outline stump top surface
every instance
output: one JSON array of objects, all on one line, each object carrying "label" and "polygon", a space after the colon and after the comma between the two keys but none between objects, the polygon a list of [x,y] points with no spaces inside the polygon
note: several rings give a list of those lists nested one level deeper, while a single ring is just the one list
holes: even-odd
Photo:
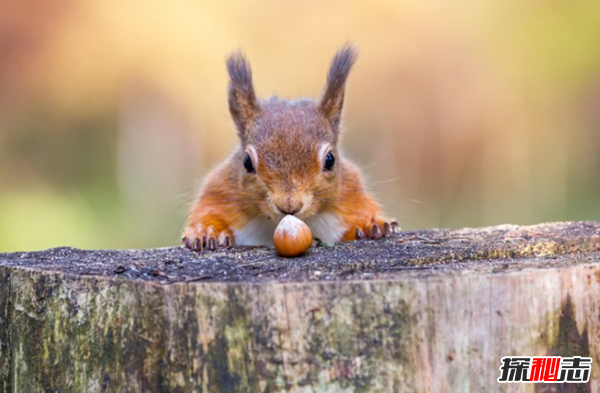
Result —
[{"label": "stump top surface", "polygon": [[35,252],[0,253],[0,267],[7,267],[44,270],[80,276],[96,276],[117,279],[151,281],[165,284],[180,282],[291,282],[388,279],[439,274],[463,274],[467,272],[500,272],[530,268],[542,268],[568,266],[577,263],[600,262],[600,222],[561,222],[527,226],[506,225],[474,229],[470,228],[454,230],[440,229],[401,232],[394,237],[375,241],[362,241],[326,246],[312,247],[305,256],[291,259],[278,257],[271,247],[246,247],[214,252],[195,252],[179,247],[139,250],[83,250],[65,247]]}]

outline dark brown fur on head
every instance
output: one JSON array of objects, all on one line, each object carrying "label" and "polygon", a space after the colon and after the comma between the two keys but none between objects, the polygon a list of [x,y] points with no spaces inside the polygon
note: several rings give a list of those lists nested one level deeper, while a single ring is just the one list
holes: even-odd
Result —
[{"label": "dark brown fur on head", "polygon": [[[345,46],[335,56],[330,67],[324,92],[319,102],[310,99],[286,100],[274,97],[259,103],[254,90],[250,65],[241,53],[232,54],[226,62],[230,78],[229,91],[229,107],[242,142],[242,147],[233,157],[239,164],[240,186],[254,203],[251,209],[259,208],[266,217],[294,214],[302,218],[307,218],[321,211],[335,202],[339,196],[343,165],[343,161],[337,146],[346,81],[356,57],[356,51],[350,46]],[[324,169],[326,157],[330,151],[335,159],[335,165],[330,169]],[[251,161],[254,171],[248,171],[244,164],[247,155]],[[256,200],[264,201],[256,204]]]}]

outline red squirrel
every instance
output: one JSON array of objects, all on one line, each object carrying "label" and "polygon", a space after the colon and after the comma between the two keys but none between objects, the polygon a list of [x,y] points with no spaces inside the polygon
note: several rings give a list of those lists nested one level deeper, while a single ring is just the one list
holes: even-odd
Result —
[{"label": "red squirrel", "polygon": [[379,205],[364,188],[360,169],[343,157],[338,144],[346,81],[358,54],[351,46],[346,46],[337,52],[330,66],[324,91],[319,101],[308,99],[286,100],[275,96],[259,101],[255,95],[250,65],[240,52],[229,56],[226,63],[230,80],[228,90],[229,109],[236,126],[240,144],[231,156],[208,175],[190,215],[187,227],[182,236],[183,245],[193,250],[214,250],[235,245],[273,245],[273,234],[278,223],[285,215],[293,215],[306,222],[315,237],[326,243],[332,243],[367,238],[376,239],[394,234],[398,222],[383,218]]}]

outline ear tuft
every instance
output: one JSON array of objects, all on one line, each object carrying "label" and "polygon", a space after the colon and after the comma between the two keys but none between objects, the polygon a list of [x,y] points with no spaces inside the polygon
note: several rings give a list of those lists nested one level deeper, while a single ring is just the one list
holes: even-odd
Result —
[{"label": "ear tuft", "polygon": [[320,103],[319,109],[324,116],[331,124],[335,132],[338,132],[339,124],[343,107],[345,87],[347,79],[351,69],[357,58],[357,52],[352,45],[347,44],[337,52],[332,62],[328,73],[326,87]]},{"label": "ear tuft", "polygon": [[239,51],[230,55],[227,59],[227,68],[230,79],[228,92],[229,110],[238,129],[238,133],[241,139],[245,139],[248,126],[254,121],[260,110],[256,97],[252,81],[252,74],[250,65],[243,54]]}]

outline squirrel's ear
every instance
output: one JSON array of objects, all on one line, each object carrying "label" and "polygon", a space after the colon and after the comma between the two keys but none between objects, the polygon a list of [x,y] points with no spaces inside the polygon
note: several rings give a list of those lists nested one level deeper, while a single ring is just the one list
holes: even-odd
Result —
[{"label": "squirrel's ear", "polygon": [[347,78],[357,56],[356,50],[350,45],[346,45],[340,50],[336,54],[332,62],[328,73],[326,86],[319,107],[320,112],[331,124],[334,131],[337,133],[343,107],[345,86]]},{"label": "squirrel's ear", "polygon": [[242,53],[238,52],[229,56],[226,63],[230,79],[228,93],[229,110],[236,124],[240,138],[244,141],[248,126],[253,122],[260,110],[256,97],[252,81],[252,74],[250,66],[248,62]]}]

